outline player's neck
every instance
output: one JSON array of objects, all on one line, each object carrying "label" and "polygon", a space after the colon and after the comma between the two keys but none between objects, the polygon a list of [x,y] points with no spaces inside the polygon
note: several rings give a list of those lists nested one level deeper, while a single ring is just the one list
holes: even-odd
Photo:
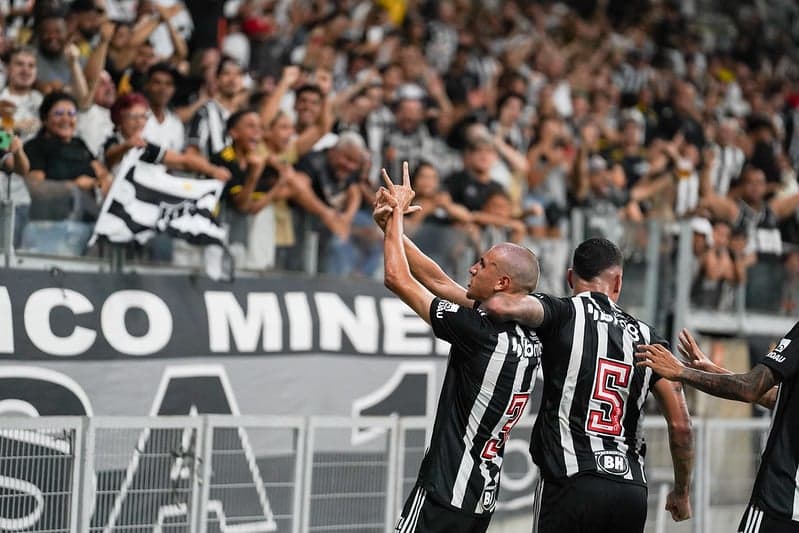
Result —
[{"label": "player's neck", "polygon": [[573,295],[577,295],[586,292],[597,292],[606,295],[611,301],[616,302],[617,298],[614,298],[612,287],[606,282],[599,280],[594,280],[590,282],[580,280],[575,282],[573,288]]}]

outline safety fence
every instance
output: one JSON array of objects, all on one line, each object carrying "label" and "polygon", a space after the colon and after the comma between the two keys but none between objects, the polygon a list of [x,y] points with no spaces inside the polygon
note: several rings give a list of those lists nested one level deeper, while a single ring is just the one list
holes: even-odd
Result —
[{"label": "safety fence", "polygon": [[[80,417],[0,418],[0,531],[52,533],[63,532],[237,532],[389,532],[414,482],[433,422],[421,417],[296,417],[207,415],[178,417]],[[648,446],[649,514],[647,532],[686,531],[713,533],[734,530],[748,499],[769,421],[762,419],[707,419],[695,421],[696,461],[692,494],[695,519],[675,525],[663,508],[673,480],[666,427],[662,418],[652,417],[645,421]],[[532,419],[520,421],[507,444],[502,489],[491,531],[530,531],[520,524],[530,524],[534,490],[538,476],[526,450]]]}]

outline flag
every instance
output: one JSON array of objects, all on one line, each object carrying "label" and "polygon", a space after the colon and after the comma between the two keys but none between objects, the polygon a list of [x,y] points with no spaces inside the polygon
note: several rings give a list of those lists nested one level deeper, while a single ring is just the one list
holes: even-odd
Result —
[{"label": "flag", "polygon": [[102,207],[89,246],[102,237],[112,243],[123,243],[135,241],[141,244],[148,242],[156,233],[166,233],[191,243],[204,245],[211,244],[224,245],[226,238],[226,230],[220,226],[214,215],[224,183],[214,179],[194,179],[177,177],[166,173],[163,166],[151,164],[139,159],[144,149],[132,149],[125,155]]}]

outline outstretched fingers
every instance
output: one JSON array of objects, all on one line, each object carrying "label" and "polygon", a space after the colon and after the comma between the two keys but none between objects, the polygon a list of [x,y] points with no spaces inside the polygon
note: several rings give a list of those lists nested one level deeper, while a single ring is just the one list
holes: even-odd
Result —
[{"label": "outstretched fingers", "polygon": [[402,185],[409,188],[411,187],[409,170],[409,166],[407,161],[403,161],[403,170],[402,168],[403,175],[403,180]]},{"label": "outstretched fingers", "polygon": [[394,189],[394,184],[392,180],[388,174],[385,168],[382,168],[381,172],[382,172],[383,179],[386,185],[386,187],[389,191],[393,193]]}]

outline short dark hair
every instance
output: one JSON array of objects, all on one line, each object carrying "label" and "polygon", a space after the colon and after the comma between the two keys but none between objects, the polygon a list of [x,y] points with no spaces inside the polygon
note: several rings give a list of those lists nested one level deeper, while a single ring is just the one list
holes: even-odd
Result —
[{"label": "short dark hair", "polygon": [[219,77],[227,65],[230,64],[234,65],[243,75],[243,68],[237,60],[232,57],[227,55],[223,55],[220,59],[215,72],[215,77]]},{"label": "short dark hair", "polygon": [[166,62],[158,62],[148,68],[147,75],[148,80],[153,77],[154,74],[159,73],[164,73],[173,78],[173,82],[177,83],[179,74],[177,70],[170,64]]},{"label": "short dark hair", "polygon": [[235,128],[238,123],[242,118],[248,114],[253,113],[258,114],[257,110],[250,108],[246,108],[241,110],[236,111],[231,114],[226,123],[225,131],[228,132]]},{"label": "short dark hair", "polygon": [[317,94],[323,100],[324,95],[320,87],[317,84],[305,83],[295,90],[295,98],[298,99],[301,94],[308,92]]},{"label": "short dark hair", "polygon": [[583,242],[575,249],[572,264],[573,271],[583,280],[588,281],[592,280],[611,267],[623,267],[623,258],[620,249],[614,243],[607,239],[603,238],[592,238]]},{"label": "short dark hair", "polygon": [[39,109],[39,118],[43,124],[46,120],[50,111],[56,104],[62,101],[70,101],[77,110],[78,106],[76,99],[71,94],[63,92],[57,91],[49,93],[45,96]]}]

